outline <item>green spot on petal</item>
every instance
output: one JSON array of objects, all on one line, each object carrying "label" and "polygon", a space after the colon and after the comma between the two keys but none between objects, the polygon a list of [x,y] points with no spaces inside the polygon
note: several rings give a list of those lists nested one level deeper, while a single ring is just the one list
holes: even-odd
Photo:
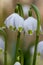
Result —
[{"label": "green spot on petal", "polygon": [[13,27],[11,26],[8,27],[10,28],[8,29],[13,30]]},{"label": "green spot on petal", "polygon": [[20,26],[18,29],[19,32],[22,32],[23,30],[22,26],[21,28]]},{"label": "green spot on petal", "polygon": [[30,34],[32,34],[32,30],[28,30],[28,34],[32,35]]}]

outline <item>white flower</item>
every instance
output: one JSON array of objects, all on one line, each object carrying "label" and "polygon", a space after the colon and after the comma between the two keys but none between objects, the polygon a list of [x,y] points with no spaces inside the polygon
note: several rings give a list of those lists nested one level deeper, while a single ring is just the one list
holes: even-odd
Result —
[{"label": "white flower", "polygon": [[15,62],[15,64],[13,65],[21,65],[20,62]]},{"label": "white flower", "polygon": [[0,50],[4,50],[4,49],[5,45],[4,47],[5,43],[4,39],[1,35],[0,38]]},{"label": "white flower", "polygon": [[7,18],[5,21],[5,24],[8,29],[9,27],[14,29],[16,26],[17,31],[20,27],[21,29],[23,26],[24,19],[22,17],[15,13],[12,14],[8,17]]},{"label": "white flower", "polygon": [[[27,18],[24,22],[24,31],[31,34],[35,31],[37,30],[37,20],[35,18],[31,17]],[[41,30],[41,27],[40,28]]]},{"label": "white flower", "polygon": [[[41,57],[43,57],[43,41],[41,41],[38,43],[37,50],[37,54],[40,54]],[[32,56],[34,53],[35,46],[34,46],[30,49]]]}]

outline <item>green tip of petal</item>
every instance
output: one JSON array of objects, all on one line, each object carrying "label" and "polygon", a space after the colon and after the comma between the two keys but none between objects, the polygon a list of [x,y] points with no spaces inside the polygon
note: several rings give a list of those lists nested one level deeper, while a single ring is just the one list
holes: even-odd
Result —
[{"label": "green tip of petal", "polygon": [[10,26],[9,28],[10,30],[14,30],[15,32],[16,27],[14,27]]},{"label": "green tip of petal", "polygon": [[8,29],[13,30],[13,27],[11,26],[8,27],[10,28]]},{"label": "green tip of petal", "polygon": [[32,30],[28,30],[28,34],[32,35]]},{"label": "green tip of petal", "polygon": [[22,32],[23,30],[22,26],[21,28],[20,26],[18,29],[19,32]]}]

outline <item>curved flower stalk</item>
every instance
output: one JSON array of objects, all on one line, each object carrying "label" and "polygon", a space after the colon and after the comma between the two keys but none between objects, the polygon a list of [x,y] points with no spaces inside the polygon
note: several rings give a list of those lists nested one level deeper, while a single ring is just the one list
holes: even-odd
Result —
[{"label": "curved flower stalk", "polygon": [[28,13],[29,17],[33,16],[32,15],[32,10],[31,7]]},{"label": "curved flower stalk", "polygon": [[[0,28],[0,36],[1,34],[4,38],[5,42],[4,53],[4,65],[7,65],[7,39],[6,34],[4,30]],[[3,42],[2,40],[1,42]]]},{"label": "curved flower stalk", "polygon": [[33,64],[31,65],[35,65],[36,63],[36,59],[37,51],[37,47],[39,40],[40,28],[40,20],[41,22],[40,18],[40,14],[38,9],[34,4],[31,5],[31,9],[32,7],[35,12],[37,17],[37,27],[36,36],[36,40],[34,53],[33,60]]},{"label": "curved flower stalk", "polygon": [[22,5],[18,2],[15,9],[15,13],[17,13],[22,17],[24,18],[24,14],[23,10]]},{"label": "curved flower stalk", "polygon": [[[41,56],[42,59],[43,51],[43,41],[41,41],[38,43],[37,50],[37,54]],[[35,46],[31,46],[33,47],[30,49],[32,56],[34,53]]]}]

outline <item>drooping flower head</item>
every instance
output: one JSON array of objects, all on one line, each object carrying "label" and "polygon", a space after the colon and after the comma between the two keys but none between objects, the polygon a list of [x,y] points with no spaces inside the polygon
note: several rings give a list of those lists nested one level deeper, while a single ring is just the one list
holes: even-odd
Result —
[{"label": "drooping flower head", "polygon": [[6,18],[5,23],[5,24],[7,28],[11,28],[12,30],[16,28],[16,29],[21,31],[23,27],[23,25],[24,19],[22,17],[15,13],[12,14],[8,17]]},{"label": "drooping flower head", "polygon": [[[24,31],[28,33],[28,34],[32,34],[33,32],[37,30],[37,19],[36,19],[33,17],[28,17],[24,22]],[[40,29],[41,31],[41,27],[40,25]]]},{"label": "drooping flower head", "polygon": [[[37,54],[40,54],[42,57],[43,53],[43,41],[41,41],[38,43],[37,50]],[[34,45],[31,49],[31,53],[34,54],[34,51],[35,47]]]}]

